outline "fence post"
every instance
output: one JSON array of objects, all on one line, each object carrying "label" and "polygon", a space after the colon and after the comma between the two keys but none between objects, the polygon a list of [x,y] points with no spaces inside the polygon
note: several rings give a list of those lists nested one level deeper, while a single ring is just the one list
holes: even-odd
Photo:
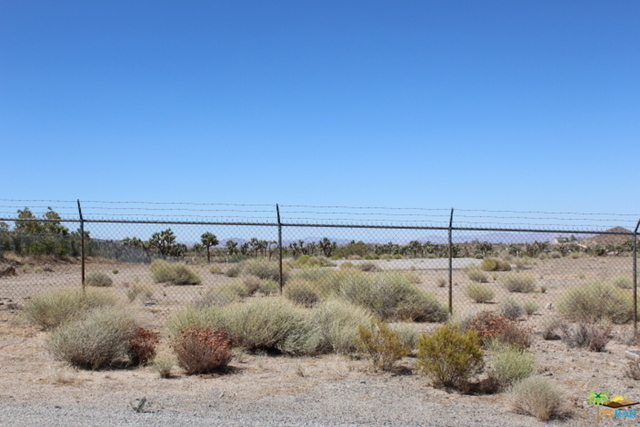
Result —
[{"label": "fence post", "polygon": [[640,226],[640,219],[635,228],[633,238],[633,279],[634,287],[633,285],[634,317],[634,336],[637,337],[638,316],[637,299],[638,274],[637,269],[637,240],[638,230]]},{"label": "fence post", "polygon": [[453,289],[453,270],[452,266],[453,254],[452,229],[452,226],[454,210],[452,207],[450,215],[450,219],[448,231],[449,253],[449,296],[448,294],[449,302],[449,313],[452,314],[453,312],[453,301],[452,297]]},{"label": "fence post", "polygon": [[81,281],[83,293],[85,290],[85,241],[84,222],[82,213],[81,206],[79,199],[78,198],[77,203],[80,220],[81,244]]},{"label": "fence post", "polygon": [[280,292],[282,295],[284,283],[283,278],[283,260],[282,237],[282,227],[280,213],[278,204],[276,204],[276,208],[278,225],[278,236],[279,258],[279,276]]}]

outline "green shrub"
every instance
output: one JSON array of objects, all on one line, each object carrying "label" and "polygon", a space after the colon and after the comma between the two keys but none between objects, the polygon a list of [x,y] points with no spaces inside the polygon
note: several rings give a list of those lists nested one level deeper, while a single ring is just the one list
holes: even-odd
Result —
[{"label": "green shrub", "polygon": [[67,362],[76,367],[92,370],[115,367],[125,367],[141,361],[139,355],[134,353],[133,342],[140,328],[132,314],[115,307],[101,307],[87,312],[84,317],[65,323],[51,333],[49,344],[49,349],[56,358]]},{"label": "green shrub", "polygon": [[623,274],[619,274],[614,277],[611,281],[612,284],[622,289],[633,289],[633,285],[634,285],[632,278],[627,275]]},{"label": "green shrub", "polygon": [[230,304],[241,300],[249,296],[247,289],[244,283],[237,281],[231,281],[209,289],[203,296],[201,304],[203,306],[217,305],[222,306]]},{"label": "green shrub", "polygon": [[512,292],[526,293],[533,292],[536,288],[536,281],[534,276],[529,274],[521,273],[513,273],[509,274],[502,275],[501,281],[508,291]]},{"label": "green shrub", "polygon": [[89,286],[103,287],[107,287],[112,286],[113,282],[110,276],[103,272],[93,272],[89,273],[85,279],[85,284]]},{"label": "green shrub", "polygon": [[151,265],[151,276],[154,281],[158,283],[171,283],[174,285],[196,285],[201,283],[201,279],[198,274],[189,269],[186,264],[181,262],[177,263],[171,263],[163,260],[155,259]]},{"label": "green shrub", "polygon": [[391,371],[395,362],[408,355],[410,351],[403,345],[399,334],[391,329],[386,322],[372,322],[369,327],[360,325],[359,330],[358,345],[371,357],[374,367],[386,371]]},{"label": "green shrub", "polygon": [[335,264],[331,262],[325,257],[318,257],[307,255],[303,255],[297,258],[295,262],[295,266],[306,268],[313,268],[322,267],[335,266]]},{"label": "green shrub", "polygon": [[565,402],[565,395],[549,380],[543,377],[533,376],[523,380],[515,385],[510,392],[511,408],[515,413],[534,416],[541,421],[547,421],[551,419],[561,419],[571,417],[571,412],[567,408]]},{"label": "green shrub", "polygon": [[610,283],[592,283],[571,289],[564,294],[558,303],[558,311],[567,319],[571,321],[584,321],[589,323],[593,323],[603,320],[609,320],[617,324],[622,324],[631,320],[633,316],[633,301],[632,296],[629,292],[618,287]]},{"label": "green shrub", "polygon": [[84,293],[81,289],[66,289],[33,296],[25,305],[23,311],[26,318],[31,322],[45,329],[52,329],[64,323],[80,316],[90,309],[106,306],[114,306],[118,304],[118,299],[110,290],[94,289],[86,289]]},{"label": "green shrub", "polygon": [[489,275],[476,266],[471,265],[464,268],[464,272],[466,273],[470,280],[480,283],[487,283],[489,280]]},{"label": "green shrub", "polygon": [[315,281],[318,290],[323,298],[328,298],[339,294],[342,288],[349,287],[347,288],[363,286],[363,284],[371,280],[370,276],[357,269],[348,269],[346,270],[336,270],[330,271],[330,273],[321,277]]},{"label": "green shrub", "polygon": [[530,376],[535,372],[535,355],[517,348],[508,346],[500,349],[493,355],[491,360],[492,366],[489,376],[495,380],[501,389],[505,389],[513,384]]},{"label": "green shrub", "polygon": [[213,274],[221,274],[222,272],[222,268],[218,266],[211,266],[209,269],[210,273]]},{"label": "green shrub", "polygon": [[417,365],[422,372],[431,377],[436,386],[450,387],[460,389],[466,389],[469,379],[482,372],[484,366],[483,353],[477,333],[473,330],[469,330],[463,333],[457,328],[446,324],[437,328],[433,333],[421,335],[418,342]]},{"label": "green shrub", "polygon": [[491,300],[495,295],[494,290],[489,286],[478,283],[474,283],[467,286],[466,295],[477,303],[485,303]]},{"label": "green shrub", "polygon": [[527,315],[530,316],[534,314],[540,309],[540,305],[535,302],[531,301],[526,301],[523,306],[524,309]]},{"label": "green shrub", "polygon": [[314,267],[312,268],[305,268],[301,270],[297,271],[291,276],[291,280],[297,279],[301,279],[308,280],[316,282],[321,280],[332,274],[332,270],[325,268]]},{"label": "green shrub", "polygon": [[250,351],[262,350],[267,351],[276,351],[292,354],[301,354],[305,352],[310,333],[310,326],[307,321],[305,310],[284,298],[280,297],[265,297],[232,304],[224,307],[222,312],[224,328],[239,345]]},{"label": "green shrub", "polygon": [[500,259],[496,259],[488,257],[485,257],[481,263],[480,268],[485,271],[511,271],[511,266],[509,262]]},{"label": "green shrub", "polygon": [[307,307],[311,307],[321,301],[321,297],[320,294],[316,288],[314,282],[309,281],[302,279],[292,279],[284,286],[283,293],[286,298],[296,303]]},{"label": "green shrub", "polygon": [[525,314],[525,310],[521,304],[517,301],[512,298],[506,298],[500,305],[500,311],[503,316],[510,320],[517,320]]},{"label": "green shrub", "polygon": [[362,325],[369,325],[374,318],[368,310],[339,299],[332,299],[315,306],[311,312],[309,321],[313,328],[309,345],[308,353],[323,353],[334,352],[340,354],[349,354],[357,351],[358,328]]},{"label": "green shrub", "polygon": [[228,365],[231,359],[233,346],[231,341],[226,332],[199,325],[192,325],[186,329],[177,337],[173,340],[172,345],[177,357],[179,365],[183,368],[187,374],[200,374],[212,372]]}]

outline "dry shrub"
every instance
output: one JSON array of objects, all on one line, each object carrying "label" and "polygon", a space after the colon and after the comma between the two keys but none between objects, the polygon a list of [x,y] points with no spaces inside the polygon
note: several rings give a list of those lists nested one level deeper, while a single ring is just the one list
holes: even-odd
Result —
[{"label": "dry shrub", "polygon": [[352,269],[357,267],[352,263],[348,261],[346,261],[341,264],[339,268],[342,269]]},{"label": "dry shrub", "polygon": [[541,421],[547,421],[553,419],[563,419],[571,416],[570,410],[566,407],[564,393],[557,388],[551,381],[543,377],[534,376],[525,379],[515,385],[510,392],[511,408],[515,413],[534,416]]},{"label": "dry shrub", "polygon": [[486,256],[480,264],[480,268],[485,271],[511,271],[511,266],[509,262],[498,259],[491,258]]},{"label": "dry shrub", "polygon": [[158,333],[142,327],[137,327],[129,340],[131,365],[146,365],[156,354],[156,347],[160,340]]},{"label": "dry shrub", "polygon": [[153,289],[150,285],[146,284],[134,283],[135,284],[128,289],[126,294],[130,302],[132,302],[141,295],[145,301],[152,297],[154,293]]},{"label": "dry shrub", "polygon": [[462,332],[456,327],[448,325],[443,325],[430,334],[424,334],[420,336],[418,344],[417,364],[421,371],[432,378],[436,386],[449,387],[463,390],[467,388],[470,378],[482,372],[484,365],[484,354],[480,346],[480,339],[474,330]]},{"label": "dry shrub", "polygon": [[614,276],[612,280],[611,281],[612,284],[622,289],[632,289],[634,284],[632,278],[627,275],[623,274],[619,274],[619,275]]},{"label": "dry shrub", "polygon": [[524,309],[527,315],[530,316],[534,314],[540,309],[540,305],[535,302],[531,301],[526,301],[523,306]]},{"label": "dry shrub", "polygon": [[198,274],[190,270],[184,262],[172,263],[162,260],[156,259],[151,264],[151,276],[154,281],[158,283],[170,283],[174,285],[196,285],[201,283],[201,279]]},{"label": "dry shrub", "polygon": [[473,283],[468,285],[466,289],[466,295],[477,303],[485,303],[491,300],[495,296],[495,292],[490,286],[477,283]]},{"label": "dry shrub", "polygon": [[283,293],[286,298],[296,303],[307,307],[311,307],[320,302],[321,296],[314,282],[302,279],[292,279],[284,285]]},{"label": "dry shrub", "polygon": [[272,280],[267,279],[262,281],[259,288],[259,292],[263,294],[264,295],[273,295],[280,294],[280,283]]},{"label": "dry shrub", "polygon": [[535,372],[535,355],[517,348],[507,346],[499,349],[493,356],[491,360],[492,367],[489,376],[495,380],[500,389],[505,389],[513,384],[530,376]]},{"label": "dry shrub", "polygon": [[611,327],[592,324],[580,323],[572,326],[566,325],[562,328],[561,337],[568,347],[573,348],[578,347],[583,348],[587,348],[591,351],[596,352],[603,352],[607,344],[612,338]]},{"label": "dry shrub", "polygon": [[90,286],[103,287],[107,287],[112,286],[113,282],[111,278],[107,273],[101,272],[93,272],[88,274],[85,280],[86,285]]},{"label": "dry shrub", "polygon": [[161,378],[170,378],[172,369],[175,364],[174,360],[172,357],[165,355],[156,355],[153,359],[150,364],[152,368],[156,370],[159,374]]},{"label": "dry shrub", "polygon": [[625,376],[632,379],[637,381],[640,380],[640,366],[637,361],[631,360],[629,361],[628,362],[627,367],[624,372]]},{"label": "dry shrub", "polygon": [[200,304],[201,306],[220,305],[227,305],[241,300],[249,296],[246,285],[239,281],[231,281],[210,289],[203,295],[203,299]]},{"label": "dry shrub", "polygon": [[251,275],[246,275],[241,278],[243,284],[245,285],[246,289],[248,295],[252,295],[259,289],[261,284],[261,280],[259,277]]},{"label": "dry shrub", "polygon": [[308,345],[308,353],[323,353],[334,352],[340,354],[349,354],[358,351],[357,340],[360,326],[369,325],[373,319],[372,314],[367,310],[343,300],[331,299],[316,306],[311,312],[309,322],[314,327]]},{"label": "dry shrub", "polygon": [[109,307],[103,307],[87,312],[85,316],[79,319],[65,323],[51,333],[49,344],[49,351],[58,359],[66,361],[72,365],[80,368],[92,370],[115,367],[125,367],[140,362],[139,354],[134,354],[132,345],[140,328],[132,314],[119,308]]},{"label": "dry shrub", "polygon": [[186,307],[174,313],[168,320],[166,324],[166,328],[171,339],[175,338],[181,335],[184,330],[194,325],[205,326],[215,329],[223,328],[223,320],[222,307],[215,305],[211,306],[195,307]]},{"label": "dry shrub", "polygon": [[362,271],[367,272],[380,272],[381,270],[375,263],[367,262],[360,264],[359,267]]},{"label": "dry shrub", "polygon": [[506,274],[500,280],[509,292],[528,293],[533,292],[536,288],[536,281],[534,276],[530,274],[520,273],[512,273]]},{"label": "dry shrub", "polygon": [[25,305],[23,311],[26,318],[31,322],[45,329],[52,329],[63,323],[78,317],[90,310],[94,308],[109,306],[114,306],[118,304],[118,300],[111,290],[95,289],[86,289],[84,293],[81,289],[68,289],[66,290],[54,291],[39,295],[33,296]]},{"label": "dry shrub", "polygon": [[500,311],[503,316],[510,320],[517,320],[525,314],[525,310],[521,304],[517,301],[511,298],[506,298],[500,305]]},{"label": "dry shrub", "polygon": [[510,320],[503,316],[499,315],[492,311],[482,311],[468,321],[468,327],[476,331],[483,345],[488,345],[496,342],[500,344],[511,346],[522,349],[530,347],[532,342],[532,334],[530,329],[521,327],[515,322]]},{"label": "dry shrub", "polygon": [[413,351],[417,346],[418,341],[420,334],[419,330],[415,326],[414,324],[404,323],[392,325],[392,329],[399,334],[402,343],[408,350]]},{"label": "dry shrub", "polygon": [[179,336],[174,339],[172,344],[178,360],[178,364],[184,369],[187,374],[200,374],[212,372],[228,365],[229,361],[231,360],[233,347],[232,342],[225,331],[217,330],[205,326],[197,325],[193,325],[182,331]]},{"label": "dry shrub", "polygon": [[[253,275],[258,277],[261,279],[267,279],[277,281],[280,279],[280,270],[278,262],[259,259],[248,260],[241,263],[242,271],[245,274]],[[283,275],[286,280],[287,277],[287,269],[283,270]]]},{"label": "dry shrub", "polygon": [[387,323],[383,322],[374,322],[368,327],[360,325],[359,330],[358,344],[370,357],[375,368],[385,371],[391,371],[395,362],[408,355],[410,351],[403,345],[399,334],[391,329]]},{"label": "dry shrub", "polygon": [[633,299],[631,294],[626,290],[621,289],[610,283],[598,283],[596,282],[571,289],[564,294],[558,303],[558,311],[567,319],[571,321],[581,321],[590,323],[594,323],[603,320],[609,320],[614,323],[619,324],[623,324],[631,320],[633,316]]},{"label": "dry shrub", "polygon": [[471,280],[478,283],[487,283],[489,280],[489,275],[476,266],[475,265],[471,265],[463,269],[469,278]]},{"label": "dry shrub", "polygon": [[552,318],[545,323],[542,328],[542,338],[545,340],[560,340],[562,331],[565,326],[564,322],[556,318]]},{"label": "dry shrub", "polygon": [[448,284],[448,280],[444,278],[438,278],[436,282],[438,287],[444,287]]}]

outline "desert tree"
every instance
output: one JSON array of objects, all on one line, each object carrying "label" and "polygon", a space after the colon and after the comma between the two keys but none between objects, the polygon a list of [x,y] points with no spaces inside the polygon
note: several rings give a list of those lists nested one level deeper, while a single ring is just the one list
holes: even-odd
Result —
[{"label": "desert tree", "polygon": [[407,249],[408,251],[413,253],[414,257],[418,257],[418,253],[422,253],[422,245],[419,241],[415,240],[408,242]]},{"label": "desert tree", "polygon": [[230,256],[232,256],[238,253],[238,243],[234,241],[230,240],[227,240],[225,244],[227,250]]},{"label": "desert tree", "polygon": [[209,232],[206,232],[202,234],[201,238],[202,244],[207,250],[207,261],[209,264],[210,260],[210,247],[219,245],[219,242],[217,238],[217,236]]},{"label": "desert tree", "polygon": [[176,240],[176,236],[170,228],[163,231],[154,233],[148,242],[149,248],[154,249],[164,257],[169,256],[180,257],[187,251],[186,245],[177,243]]},{"label": "desert tree", "polygon": [[327,237],[324,237],[319,243],[318,241],[318,246],[326,257],[331,257],[332,253],[337,249],[337,243],[335,242],[330,241]]}]

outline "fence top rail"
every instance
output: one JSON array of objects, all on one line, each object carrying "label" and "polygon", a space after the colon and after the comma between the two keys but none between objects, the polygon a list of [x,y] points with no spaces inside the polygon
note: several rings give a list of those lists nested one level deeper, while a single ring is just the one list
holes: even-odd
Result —
[{"label": "fence top rail", "polygon": [[55,219],[31,218],[27,219],[13,218],[0,218],[0,221],[17,222],[62,223],[99,223],[122,224],[149,224],[172,225],[206,225],[229,226],[243,226],[276,227],[280,226],[285,227],[324,228],[380,229],[397,230],[414,230],[467,231],[490,231],[514,233],[520,232],[543,233],[585,234],[634,236],[638,231],[620,231],[581,230],[554,228],[524,228],[490,227],[426,226],[398,225],[345,224],[309,223],[268,222],[208,221],[182,221],[160,220],[132,220],[110,219],[86,219],[82,220],[78,218],[69,219],[65,218]]}]

